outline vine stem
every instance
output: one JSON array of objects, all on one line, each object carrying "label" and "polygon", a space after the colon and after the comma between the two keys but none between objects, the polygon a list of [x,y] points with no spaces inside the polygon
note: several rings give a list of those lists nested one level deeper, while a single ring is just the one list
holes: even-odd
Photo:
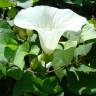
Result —
[{"label": "vine stem", "polygon": [[[26,70],[25,71],[28,71],[34,74],[49,74],[49,73],[52,73],[61,69],[64,69],[67,68],[69,66],[72,65],[72,63],[69,64],[65,64],[65,65],[61,66],[56,69],[54,69],[50,71],[46,71],[46,72],[36,72],[36,71],[32,71],[31,68],[29,68]],[[77,63],[80,63],[81,59],[77,62],[76,65]],[[73,63],[73,64],[75,64]]]},{"label": "vine stem", "polygon": [[27,68],[29,69],[25,70],[35,74],[47,74],[52,73],[61,69],[65,68],[65,66],[60,66],[62,67],[58,67],[57,69],[50,70],[52,71],[42,72],[40,72],[32,71],[31,68]]}]

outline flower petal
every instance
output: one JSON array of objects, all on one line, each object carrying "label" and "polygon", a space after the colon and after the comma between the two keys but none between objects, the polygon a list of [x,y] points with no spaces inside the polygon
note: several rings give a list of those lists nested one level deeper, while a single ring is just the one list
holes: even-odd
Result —
[{"label": "flower petal", "polygon": [[25,9],[21,10],[17,15],[14,20],[14,24],[22,28],[30,29],[35,30],[38,32],[40,40],[41,46],[45,53],[50,54],[55,48],[56,50],[56,47],[58,43],[60,38],[65,31],[78,31],[76,32],[80,31],[81,27],[85,24],[87,23],[87,22],[86,18],[85,18],[81,16],[80,16],[71,10],[69,9],[60,9],[52,7],[46,6],[35,6],[37,7],[32,7]]},{"label": "flower petal", "polygon": [[53,28],[52,27],[52,20],[56,10],[58,9],[56,8],[45,6],[37,6],[35,7],[30,7],[26,9],[21,10],[17,15],[14,20],[14,24],[22,28],[30,29],[37,30],[37,28],[40,29],[44,29],[42,30],[47,29]]},{"label": "flower petal", "polygon": [[62,36],[63,32],[64,31],[60,31],[56,30],[54,31],[50,31],[44,30],[46,31],[39,30],[39,32],[38,32],[40,40],[41,46],[45,53],[50,54],[55,50],[53,49],[56,49],[58,43],[61,36]]},{"label": "flower petal", "polygon": [[87,23],[87,19],[86,18],[79,15],[72,11],[73,10],[67,9],[60,9],[58,10],[57,10],[56,14],[55,14],[53,22],[55,27],[55,28],[59,28],[60,30],[63,29],[61,30],[65,29],[65,31],[76,31],[76,32],[80,31],[81,27],[85,24]]}]

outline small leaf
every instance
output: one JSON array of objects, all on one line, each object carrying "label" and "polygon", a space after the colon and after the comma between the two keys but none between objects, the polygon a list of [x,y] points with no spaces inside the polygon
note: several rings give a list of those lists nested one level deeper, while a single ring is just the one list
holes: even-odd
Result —
[{"label": "small leaf", "polygon": [[95,29],[96,27],[96,18],[91,18],[91,20],[89,20],[89,23],[94,24]]},{"label": "small leaf", "polygon": [[76,32],[78,33],[71,31],[67,31],[69,32],[66,32],[62,35],[65,37],[69,40],[71,41],[75,41],[79,42],[80,36],[80,32]]},{"label": "small leaf", "polygon": [[30,43],[26,42],[24,43],[18,47],[14,60],[14,64],[20,68],[22,70],[24,67],[25,62],[24,61],[24,57],[28,54],[29,48],[29,44]]},{"label": "small leaf", "polygon": [[92,44],[94,43],[87,43],[89,44],[78,45],[80,46],[76,48],[75,53],[75,57],[79,55],[83,56],[88,54],[88,53],[92,47]]},{"label": "small leaf", "polygon": [[17,6],[19,6],[23,8],[27,8],[32,6],[33,4],[32,0],[18,0],[17,2]]},{"label": "small leaf", "polygon": [[93,24],[88,24],[84,26],[80,35],[81,39],[80,43],[81,42],[82,42],[93,39],[96,39],[96,32]]},{"label": "small leaf", "polygon": [[65,42],[60,42],[60,45],[61,43],[64,47],[64,50],[68,49],[72,47],[76,47],[77,45],[77,41],[73,41],[69,40]]},{"label": "small leaf", "polygon": [[32,45],[31,48],[30,52],[28,53],[34,55],[38,55],[40,50],[40,48],[36,45]]},{"label": "small leaf", "polygon": [[83,64],[79,64],[79,66],[75,68],[76,67],[72,67],[71,66],[70,71],[76,71],[86,73],[96,72],[96,69],[95,68],[91,68],[90,66]]}]

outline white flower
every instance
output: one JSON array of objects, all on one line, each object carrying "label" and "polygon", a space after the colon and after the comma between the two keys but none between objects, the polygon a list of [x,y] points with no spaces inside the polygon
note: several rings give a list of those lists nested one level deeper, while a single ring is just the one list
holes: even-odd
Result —
[{"label": "white flower", "polygon": [[85,18],[81,16],[80,16],[72,11],[73,10],[67,9],[60,9],[52,7],[46,6],[35,6],[37,7],[32,7],[25,9],[21,10],[17,15],[14,20],[14,24],[19,27],[28,29],[35,30],[38,32],[41,45],[41,46],[43,50],[46,54],[51,54],[56,48],[60,38],[66,30],[67,31],[76,31],[76,32],[80,31],[82,26],[87,23],[87,22],[86,18]]}]

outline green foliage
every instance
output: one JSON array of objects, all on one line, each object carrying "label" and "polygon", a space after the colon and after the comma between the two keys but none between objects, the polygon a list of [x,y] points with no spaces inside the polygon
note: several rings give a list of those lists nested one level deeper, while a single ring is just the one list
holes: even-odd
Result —
[{"label": "green foliage", "polygon": [[15,2],[14,4],[11,0],[0,0],[0,8],[7,7],[15,6]]},{"label": "green foliage", "polygon": [[[0,20],[0,60],[1,62],[6,61],[7,62],[7,59],[11,59],[11,56],[13,56],[13,54],[11,54],[13,50],[14,51],[16,49],[17,46],[17,43],[15,39],[15,35],[13,33],[8,23],[6,21],[3,20]],[[8,48],[10,51],[9,52],[10,52],[10,55],[8,55],[9,53],[8,53]],[[5,57],[7,56],[8,58]],[[15,49],[14,49],[15,48]],[[8,56],[7,55],[8,55]],[[10,56],[10,57],[9,57]]]},{"label": "green foliage", "polygon": [[92,44],[94,43],[88,43],[90,44],[79,45],[77,49],[76,47],[75,53],[75,57],[80,56],[80,55],[83,56],[87,55],[91,48],[92,48]]},{"label": "green foliage", "polygon": [[[0,96],[70,96],[87,96],[92,95],[90,96],[95,96],[96,92],[96,11],[96,0],[0,0]],[[60,39],[56,50],[50,55],[45,54],[41,48],[41,47],[37,32],[33,30],[28,30],[20,28],[19,28],[13,24],[13,20],[14,18],[21,9],[27,8],[32,6],[36,6],[37,5],[48,5],[60,8],[69,8],[71,9],[82,16],[84,16],[88,19],[88,23],[82,27],[82,29],[79,33],[69,31],[64,33],[62,37]]]},{"label": "green foliage", "polygon": [[4,64],[0,64],[0,71],[2,72],[2,76],[1,74],[0,78],[4,75],[6,75],[6,66]]},{"label": "green foliage", "polygon": [[22,71],[16,67],[12,67],[7,70],[7,75],[12,78],[16,80],[20,80],[23,74],[23,71]]},{"label": "green foliage", "polygon": [[7,14],[10,19],[14,18],[17,12],[16,8],[12,7],[12,8],[8,10]]},{"label": "green foliage", "polygon": [[17,5],[18,6],[19,6],[23,8],[26,8],[32,6],[33,4],[32,0],[18,0],[16,1]]},{"label": "green foliage", "polygon": [[18,50],[17,48],[16,54],[14,60],[14,64],[20,68],[21,69],[25,68],[24,67],[24,62],[25,64],[24,60],[24,57],[28,54],[29,48],[29,44],[30,43],[26,42],[24,43],[18,47]]},{"label": "green foliage", "polygon": [[[41,79],[37,77],[33,74],[29,72],[25,72],[20,80],[17,82],[13,91],[13,96],[20,96],[20,94],[26,93],[30,93],[31,92],[38,95],[39,96],[48,96],[48,95],[56,93],[61,91],[62,90],[59,86],[55,77],[48,77],[44,79]],[[55,89],[59,88],[58,89],[58,90]]]},{"label": "green foliage", "polygon": [[70,90],[76,94],[85,94],[83,93],[87,94],[90,94],[91,95],[96,93],[96,86],[95,88],[96,84],[95,86],[96,78],[96,69],[92,68],[91,67],[84,64],[80,64],[78,68],[74,68],[74,67],[69,69],[71,70],[68,72],[67,78],[69,86],[68,84],[69,91]]},{"label": "green foliage", "polygon": [[88,24],[84,26],[81,33],[81,42],[84,41],[86,41],[92,39],[96,39],[96,32],[94,26],[95,25]]},{"label": "green foliage", "polygon": [[32,45],[30,50],[29,54],[36,55],[38,55],[40,50],[40,48],[36,45]]}]

